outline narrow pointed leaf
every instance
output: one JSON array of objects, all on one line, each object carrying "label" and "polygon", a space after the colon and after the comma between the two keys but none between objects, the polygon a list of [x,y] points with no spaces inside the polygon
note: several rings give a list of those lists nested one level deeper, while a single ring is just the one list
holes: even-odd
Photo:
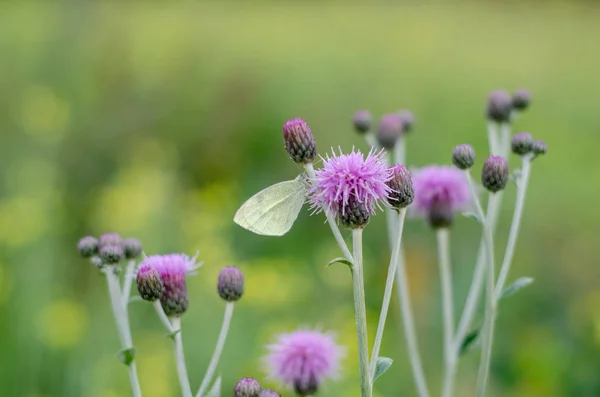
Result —
[{"label": "narrow pointed leaf", "polygon": [[467,334],[463,340],[460,349],[460,355],[464,355],[468,350],[477,340],[479,336],[481,329],[482,328],[478,327]]},{"label": "narrow pointed leaf", "polygon": [[336,263],[341,263],[347,265],[350,269],[352,271],[353,266],[352,262],[351,262],[346,259],[342,257],[337,257],[330,261],[326,266],[326,267],[330,267],[332,265]]},{"label": "narrow pointed leaf", "polygon": [[220,375],[215,381],[212,387],[208,393],[207,393],[206,397],[221,397],[221,385],[222,381]]},{"label": "narrow pointed leaf", "polygon": [[472,212],[463,212],[462,215],[468,218],[475,220],[480,223],[481,223],[481,219],[480,218],[476,213]]},{"label": "narrow pointed leaf", "polygon": [[521,289],[532,283],[534,279],[530,277],[521,277],[515,281],[510,285],[503,290],[500,296],[500,300],[514,294],[515,293]]},{"label": "narrow pointed leaf", "polygon": [[373,382],[379,377],[385,373],[390,367],[394,361],[390,358],[386,357],[378,357],[376,362],[375,373],[373,378]]}]

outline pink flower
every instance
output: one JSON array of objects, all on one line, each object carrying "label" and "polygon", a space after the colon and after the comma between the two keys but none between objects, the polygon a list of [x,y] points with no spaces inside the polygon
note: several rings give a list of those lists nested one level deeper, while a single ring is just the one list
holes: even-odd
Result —
[{"label": "pink flower", "polygon": [[316,182],[310,188],[310,199],[313,209],[320,211],[323,205],[332,214],[345,214],[351,200],[362,204],[368,213],[374,214],[376,206],[380,206],[380,202],[387,199],[391,189],[386,183],[391,179],[391,175],[382,157],[384,152],[375,153],[372,149],[365,159],[361,151],[353,151],[349,154],[336,155],[334,151],[331,157],[327,156],[324,160],[324,164],[322,168],[316,171]]},{"label": "pink flower", "polygon": [[336,343],[334,338],[331,334],[308,330],[299,330],[291,333],[279,335],[276,343],[268,346],[269,353],[266,360],[270,376],[280,381],[284,384],[294,389],[299,395],[313,395],[322,383],[324,379],[337,377],[340,365],[340,360],[344,354],[343,349]]},{"label": "pink flower", "polygon": [[140,271],[148,271],[149,267],[157,271],[164,284],[164,290],[160,298],[161,304],[166,314],[170,316],[180,316],[186,311],[189,304],[185,276],[196,269],[201,265],[196,263],[196,257],[191,258],[184,254],[169,254],[165,255],[156,255],[145,258],[140,266]]},{"label": "pink flower", "polygon": [[465,210],[469,205],[471,201],[468,183],[462,171],[453,167],[432,165],[416,170],[413,174],[413,182],[415,193],[415,197],[413,205],[419,213],[428,218],[429,222],[435,227],[447,227],[452,223],[455,212]]}]

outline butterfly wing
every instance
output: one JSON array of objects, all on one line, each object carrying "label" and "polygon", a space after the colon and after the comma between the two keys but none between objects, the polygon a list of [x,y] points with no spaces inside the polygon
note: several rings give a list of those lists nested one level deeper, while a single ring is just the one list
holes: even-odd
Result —
[{"label": "butterfly wing", "polygon": [[273,236],[282,236],[290,230],[298,215],[305,201],[306,193],[306,186],[303,176],[299,175],[296,179],[289,181],[281,182],[266,188],[253,196],[249,199],[239,208],[234,217],[234,221],[239,225],[248,230],[260,235]]}]

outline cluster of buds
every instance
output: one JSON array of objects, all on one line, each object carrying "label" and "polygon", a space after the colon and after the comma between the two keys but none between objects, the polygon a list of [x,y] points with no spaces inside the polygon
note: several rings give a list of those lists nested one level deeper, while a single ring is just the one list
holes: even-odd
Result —
[{"label": "cluster of buds", "polygon": [[98,238],[91,236],[83,237],[78,243],[77,247],[79,252],[82,257],[89,258],[93,264],[100,268],[106,265],[116,265],[125,259],[131,260],[136,258],[142,253],[142,246],[139,240],[135,238],[130,238],[124,239],[117,233],[105,233]]},{"label": "cluster of buds", "polygon": [[499,123],[511,122],[511,118],[514,113],[524,111],[530,106],[531,100],[531,95],[527,90],[521,89],[517,89],[512,95],[508,92],[504,90],[497,90],[492,92],[489,96],[486,109],[486,117],[491,121]]},{"label": "cluster of buds", "polygon": [[[386,114],[381,117],[377,131],[377,141],[380,147],[389,150],[393,149],[397,141],[401,138],[403,134],[410,132],[415,122],[415,117],[409,110],[403,109],[395,113]],[[359,134],[364,135],[372,132],[372,116],[370,112],[366,110],[360,110],[355,113],[352,120],[355,129]]]},{"label": "cluster of buds", "polygon": [[526,132],[516,133],[512,138],[511,143],[511,149],[513,153],[522,156],[531,155],[534,157],[545,154],[547,150],[547,146],[545,142],[541,140],[535,140],[531,134]]},{"label": "cluster of buds", "polygon": [[240,380],[236,383],[233,393],[233,397],[282,397],[279,393],[269,389],[263,389],[260,384],[256,379],[248,377]]}]

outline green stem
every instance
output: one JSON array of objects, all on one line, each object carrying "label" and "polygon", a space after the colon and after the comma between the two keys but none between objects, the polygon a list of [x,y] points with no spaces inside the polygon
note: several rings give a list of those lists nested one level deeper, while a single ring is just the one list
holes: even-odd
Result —
[{"label": "green stem", "polygon": [[123,281],[123,289],[122,287],[123,292],[122,303],[124,307],[125,312],[128,313],[128,307],[131,290],[135,269],[136,264],[135,260],[129,260],[127,265],[126,270]]},{"label": "green stem", "polygon": [[[104,272],[106,276],[111,305],[116,324],[119,337],[121,342],[121,346],[123,350],[128,349],[132,349],[132,339],[129,324],[128,317],[122,303],[122,296],[118,278],[112,266],[107,266]],[[142,397],[135,360],[132,360],[127,366],[133,397]]]},{"label": "green stem", "polygon": [[192,397],[192,393],[186,367],[183,347],[181,325],[181,317],[173,317],[172,322],[174,333],[174,345],[176,364],[177,371],[181,389],[182,395],[184,397]]},{"label": "green stem", "polygon": [[213,353],[209,366],[198,391],[195,397],[203,397],[207,391],[220,359],[221,354],[224,347],[232,317],[235,303],[233,302],[229,302],[226,304],[224,317],[221,329],[218,338],[217,344]]},{"label": "green stem", "polygon": [[395,275],[398,265],[398,259],[400,252],[403,228],[405,219],[406,212],[406,208],[401,208],[398,212],[396,223],[398,226],[395,234],[397,237],[392,252],[392,254],[388,270],[387,277],[382,304],[376,335],[372,352],[370,364],[371,378],[374,379],[377,358],[378,358],[381,345],[392,293]]},{"label": "green stem", "polygon": [[438,261],[441,281],[442,301],[444,332],[444,350],[445,372],[445,379],[443,384],[442,393],[442,397],[449,397],[452,395],[454,374],[452,370],[456,367],[455,360],[453,337],[454,323],[452,281],[450,265],[449,236],[449,228],[439,228],[437,231],[438,253]]},{"label": "green stem", "polygon": [[510,269],[518,237],[521,222],[530,173],[532,156],[530,154],[522,157],[522,166],[521,175],[517,183],[517,195],[514,213],[510,229],[508,241],[495,290],[495,299],[497,302],[503,290]]},{"label": "green stem", "polygon": [[361,380],[361,397],[372,397],[372,383],[369,374],[368,340],[367,336],[366,311],[365,302],[364,283],[362,249],[362,229],[355,229],[352,231],[353,243],[353,255],[354,259],[353,268],[353,280],[355,319],[357,331],[360,376]]}]

